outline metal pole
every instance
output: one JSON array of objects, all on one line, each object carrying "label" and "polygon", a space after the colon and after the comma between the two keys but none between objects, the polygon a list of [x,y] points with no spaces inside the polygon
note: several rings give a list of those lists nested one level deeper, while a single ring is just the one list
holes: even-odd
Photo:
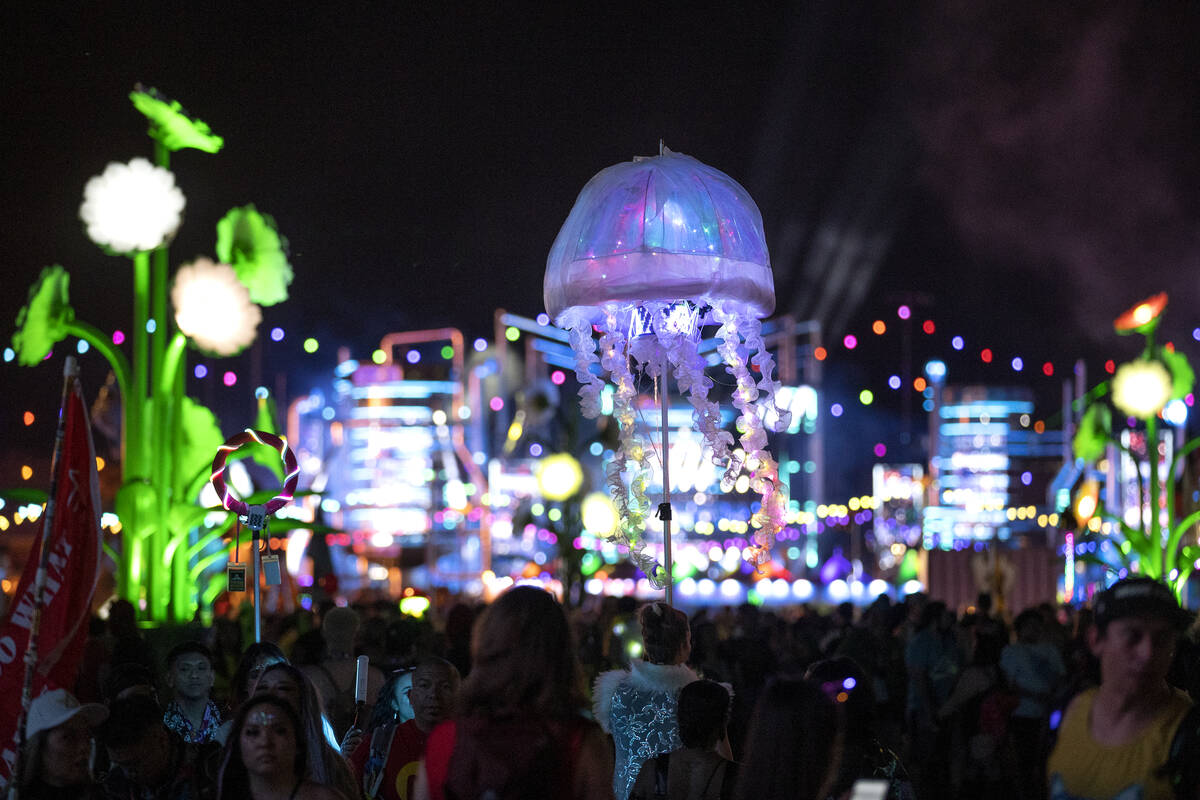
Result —
[{"label": "metal pole", "polygon": [[253,569],[254,625],[255,643],[261,642],[261,602],[260,571],[261,555],[259,551],[259,529],[252,527],[252,557]]},{"label": "metal pole", "polygon": [[665,600],[668,606],[673,606],[672,522],[672,517],[670,501],[669,454],[668,398],[669,394],[669,381],[668,365],[664,359],[660,400],[661,408],[661,433],[662,447],[661,456],[663,480],[662,493],[662,500],[659,507],[659,515],[663,522],[664,534],[664,556],[666,572]]},{"label": "metal pole", "polygon": [[[65,436],[65,417],[72,387],[78,375],[76,359],[69,355],[65,360],[63,374],[64,378],[52,457],[50,487],[42,520],[39,559],[33,590],[34,604],[24,662],[25,669],[21,700],[22,706],[17,735],[18,755],[26,745],[25,736],[28,712],[32,699],[33,681],[38,658],[38,648],[41,618],[45,603],[44,592],[47,574],[49,542],[52,535],[57,511],[56,503],[59,481],[59,467]],[[20,781],[22,777],[22,762],[19,756],[8,786],[8,799],[13,800],[18,796]]]}]

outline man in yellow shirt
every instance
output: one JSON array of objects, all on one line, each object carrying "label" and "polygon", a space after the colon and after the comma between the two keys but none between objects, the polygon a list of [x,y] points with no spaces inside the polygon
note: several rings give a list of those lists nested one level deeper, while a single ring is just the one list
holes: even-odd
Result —
[{"label": "man in yellow shirt", "polygon": [[1100,661],[1101,685],[1077,695],[1065,712],[1047,768],[1050,800],[1172,800],[1177,797],[1199,797],[1200,786],[1178,786],[1167,767],[1176,733],[1192,705],[1186,694],[1170,686],[1166,680],[1180,632],[1190,623],[1190,615],[1180,608],[1171,589],[1152,579],[1135,577],[1120,581],[1099,595],[1095,607],[1095,625],[1089,633],[1089,644]]}]

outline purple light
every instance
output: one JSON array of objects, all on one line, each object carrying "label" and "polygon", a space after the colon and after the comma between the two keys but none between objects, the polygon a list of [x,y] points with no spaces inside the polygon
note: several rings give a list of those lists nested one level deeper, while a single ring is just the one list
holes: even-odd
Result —
[{"label": "purple light", "polygon": [[848,349],[854,349],[857,345],[857,338],[851,334],[847,334],[844,338],[843,342],[845,347]]},{"label": "purple light", "polygon": [[1013,357],[1011,364],[1013,371],[1022,371],[1023,367],[1023,359],[1019,357]]},{"label": "purple light", "polygon": [[121,345],[125,340],[125,335],[122,331],[118,329],[113,332],[112,337],[112,341],[114,345]]},{"label": "purple light", "polygon": [[901,305],[897,310],[897,314],[900,319],[906,320],[910,318],[911,314],[911,309],[906,305]]},{"label": "purple light", "polygon": [[231,387],[236,384],[237,378],[236,374],[232,371],[226,371],[223,376],[223,382],[226,387]]},{"label": "purple light", "polygon": [[208,373],[207,367],[203,364],[197,364],[194,369],[194,374],[197,379],[202,379],[206,377]]},{"label": "purple light", "polygon": [[898,390],[901,385],[901,378],[897,375],[893,375],[889,377],[888,382],[889,387],[894,390]]},{"label": "purple light", "polygon": [[1025,471],[1021,474],[1020,479],[1023,485],[1027,486],[1031,485],[1033,477],[1031,471]]},{"label": "purple light", "polygon": [[844,410],[842,405],[839,403],[834,403],[830,408],[830,412],[832,416],[836,417],[840,417],[843,413]]},{"label": "purple light", "polygon": [[410,364],[417,364],[420,360],[420,353],[414,349],[407,351],[406,356],[406,361]]},{"label": "purple light", "polygon": [[560,370],[556,370],[551,373],[551,382],[555,385],[562,385],[565,381],[566,378],[565,373]]},{"label": "purple light", "polygon": [[856,685],[856,680],[852,677],[847,677],[843,682],[842,687],[847,691],[853,690],[857,684]]},{"label": "purple light", "polygon": [[482,338],[477,338],[473,344],[474,350],[478,352],[482,352],[487,349],[487,341]]},{"label": "purple light", "polygon": [[951,345],[953,349],[958,350],[963,350],[965,343],[963,337],[959,336],[954,336],[951,341]]},{"label": "purple light", "polygon": [[274,327],[270,333],[270,337],[272,340],[277,342],[282,340],[286,334],[283,329],[279,327]]},{"label": "purple light", "polygon": [[503,399],[497,396],[492,398],[489,402],[489,408],[493,411],[497,412],[503,409],[504,405]]},{"label": "purple light", "polygon": [[539,457],[542,455],[543,449],[541,445],[537,443],[532,443],[529,447],[529,452],[530,456],[535,457]]},{"label": "purple light", "polygon": [[875,443],[873,450],[874,454],[877,458],[881,458],[885,456],[887,452],[886,446],[882,443]]}]

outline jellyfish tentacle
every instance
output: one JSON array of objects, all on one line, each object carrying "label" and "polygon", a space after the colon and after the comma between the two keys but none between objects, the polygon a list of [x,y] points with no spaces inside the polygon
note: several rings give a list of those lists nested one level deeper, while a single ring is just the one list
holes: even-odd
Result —
[{"label": "jellyfish tentacle", "polygon": [[706,362],[699,352],[699,338],[659,332],[658,339],[674,369],[673,373],[680,391],[687,399],[693,408],[693,419],[697,429],[711,448],[713,463],[724,464],[734,440],[731,434],[723,429],[718,405],[707,396],[714,383],[705,373]]},{"label": "jellyfish tentacle", "polygon": [[[618,448],[606,469],[606,481],[620,520],[615,540],[629,548],[629,557],[647,576],[648,580],[657,588],[664,586],[662,579],[665,572],[650,555],[644,552],[643,534],[650,505],[646,492],[649,470],[647,448],[637,432],[635,403],[637,391],[630,367],[629,342],[618,326],[616,308],[606,307],[606,327],[602,333],[600,343],[602,367],[607,370],[616,388],[613,400],[613,415],[618,424]],[[629,489],[625,487],[622,476],[627,470],[630,474]]]},{"label": "jellyfish tentacle", "polygon": [[601,394],[604,383],[591,370],[592,365],[600,363],[596,351],[596,343],[592,333],[591,324],[583,314],[573,310],[567,310],[558,320],[559,325],[567,328],[570,345],[575,356],[575,373],[580,386],[578,393],[581,400],[581,410],[585,418],[591,419],[599,418],[601,411]]},{"label": "jellyfish tentacle", "polygon": [[[760,510],[752,516],[751,523],[756,529],[754,535],[755,542],[746,560],[760,568],[770,557],[770,550],[786,519],[786,496],[778,476],[778,466],[768,449],[763,410],[759,403],[760,391],[747,365],[747,346],[758,351],[763,350],[759,320],[719,304],[714,309],[714,318],[722,324],[717,334],[723,342],[717,349],[725,361],[727,370],[737,383],[732,402],[740,413],[736,425],[741,434],[739,441],[746,455],[744,464],[733,458],[721,485],[726,486],[744,468],[751,473],[751,486],[762,498]],[[746,331],[746,340],[742,339],[742,331]]]}]

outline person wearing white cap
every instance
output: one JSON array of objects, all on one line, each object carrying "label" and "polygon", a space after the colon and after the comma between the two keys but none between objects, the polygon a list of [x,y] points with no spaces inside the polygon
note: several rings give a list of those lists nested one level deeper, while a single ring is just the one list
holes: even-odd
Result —
[{"label": "person wearing white cap", "polygon": [[25,745],[21,754],[19,796],[24,800],[51,798],[56,800],[100,797],[99,788],[92,777],[93,729],[107,718],[108,710],[100,704],[82,704],[65,689],[54,689],[43,693],[32,701],[27,716]]}]

